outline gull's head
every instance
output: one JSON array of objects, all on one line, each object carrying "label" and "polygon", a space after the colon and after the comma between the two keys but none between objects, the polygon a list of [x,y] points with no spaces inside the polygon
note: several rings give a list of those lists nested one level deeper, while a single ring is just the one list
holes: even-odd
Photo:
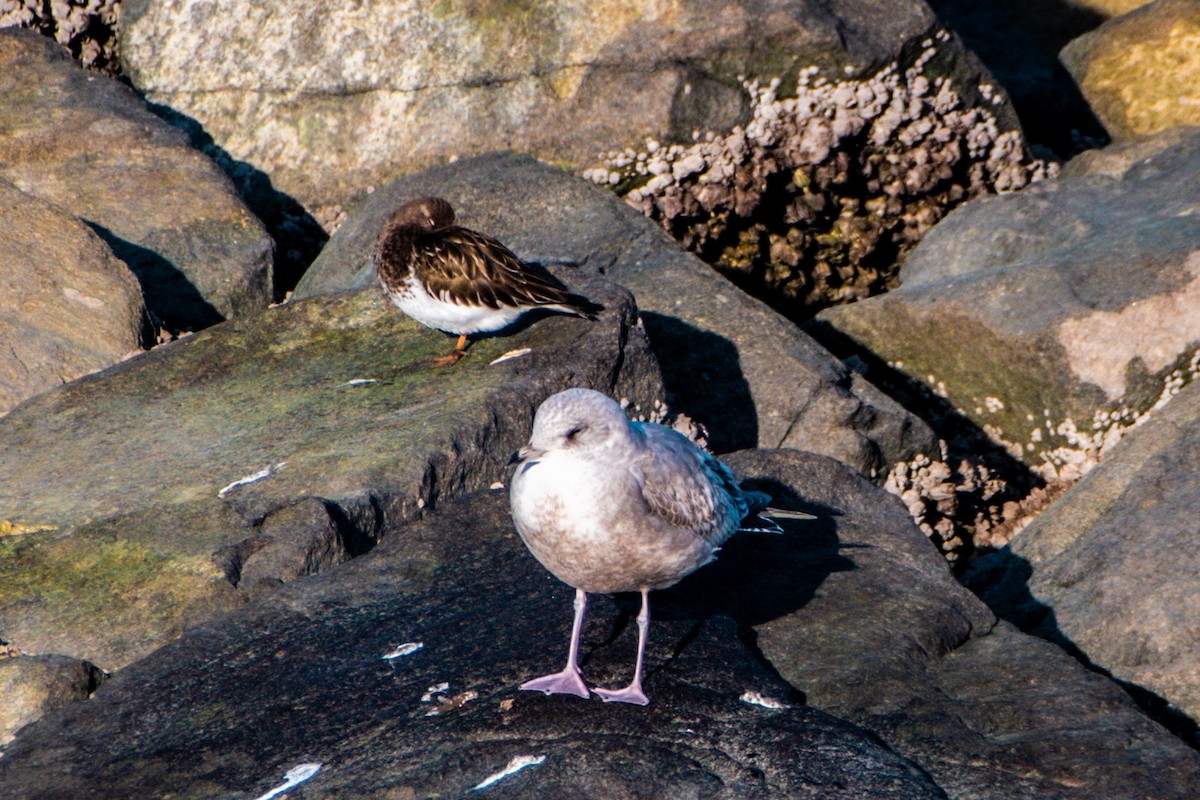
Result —
[{"label": "gull's head", "polygon": [[597,453],[607,449],[633,445],[635,435],[618,403],[600,392],[583,388],[573,388],[551,395],[539,407],[536,413],[530,443],[518,453],[518,460],[561,452],[581,455]]}]

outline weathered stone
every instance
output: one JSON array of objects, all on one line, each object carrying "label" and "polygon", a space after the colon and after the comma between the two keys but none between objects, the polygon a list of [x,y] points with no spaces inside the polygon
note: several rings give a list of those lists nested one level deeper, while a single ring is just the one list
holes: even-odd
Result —
[{"label": "weathered stone", "polygon": [[1061,177],[1081,177],[1089,175],[1103,175],[1118,179],[1139,163],[1177,146],[1186,146],[1188,142],[1200,137],[1200,126],[1177,126],[1158,132],[1112,144],[1106,147],[1084,151],[1064,164],[1060,172]]},{"label": "weathered stone", "polygon": [[748,99],[741,76],[794,83],[798,68],[813,65],[840,76],[882,66],[933,33],[937,20],[920,0],[894,2],[885,16],[858,2],[834,2],[819,7],[775,0],[766,3],[702,1],[683,4],[570,0],[549,3],[487,2],[388,0],[352,10],[336,0],[313,0],[281,17],[254,3],[190,2],[186,4],[125,0],[122,18],[122,60],[133,82],[152,102],[169,106],[199,121],[222,149],[264,171],[320,218],[333,218],[328,206],[341,206],[398,175],[484,152],[511,148],[557,162],[589,167],[603,152],[643,146],[648,137],[662,142],[689,140],[695,127],[727,130],[744,119]]},{"label": "weathered stone", "polygon": [[89,663],[61,656],[39,656],[17,655],[0,658],[0,732],[0,749],[8,744],[23,726],[38,719],[48,712],[89,697],[103,679],[104,674]]},{"label": "weathered stone", "polygon": [[61,0],[49,3],[38,0],[7,0],[0,7],[0,28],[15,26],[30,28],[57,41],[86,67],[111,74],[118,72],[116,31],[121,0]]},{"label": "weathered stone", "polygon": [[1110,134],[1116,139],[1124,139],[1181,125],[1200,125],[1200,8],[1196,0],[1156,0],[1108,21],[1096,29],[1070,42],[1061,53],[1062,62],[1076,80],[1091,106]]},{"label": "weathered stone", "polygon": [[1200,519],[1200,385],[1192,383],[1117,445],[1102,463],[999,552],[982,560],[971,582],[998,612],[1021,626],[1073,650],[1114,677],[1158,695],[1191,717],[1193,732],[1200,717],[1200,647],[1192,625],[1200,611],[1200,557],[1193,543]]},{"label": "weathered stone", "polygon": [[[968,800],[1122,797],[1190,798],[1200,777],[1200,754],[1148,719],[1116,684],[1086,669],[1060,649],[997,621],[986,606],[955,581],[935,549],[912,524],[900,501],[834,462],[807,454],[744,452],[726,458],[750,487],[770,492],[785,507],[794,502],[820,519],[790,528],[786,539],[737,537],[723,548],[708,577],[739,611],[734,617],[756,626],[756,644],[766,658],[815,707],[873,731],[898,752],[920,765],[952,797]],[[744,584],[754,588],[747,602],[737,599]]]},{"label": "weathered stone", "polygon": [[1132,423],[1167,395],[1171,386],[1197,372],[1200,319],[1200,136],[1193,136],[1112,178],[1099,175],[1043,183],[1017,194],[975,201],[952,214],[917,247],[903,268],[901,288],[880,297],[823,312],[817,319],[942,396],[1027,464],[1050,476],[1078,477]]},{"label": "weathered stone", "polygon": [[[257,796],[280,784],[284,773],[301,763],[321,763],[322,769],[299,790],[306,798],[465,796],[521,756],[531,765],[487,787],[487,796],[646,798],[945,798],[928,776],[861,730],[804,705],[742,638],[734,621],[721,613],[669,610],[655,616],[648,654],[649,708],[517,691],[519,681],[561,664],[569,631],[571,591],[546,573],[515,536],[504,494],[496,491],[445,506],[425,520],[398,528],[369,554],[328,573],[297,581],[233,615],[207,623],[111,679],[93,699],[27,728],[0,760],[0,779],[12,800],[138,796],[167,792],[188,797]],[[596,596],[583,634],[584,672],[591,683],[629,680],[634,629],[611,601]],[[789,602],[766,580],[739,588],[746,603]],[[708,597],[727,596],[726,587],[708,582]]]},{"label": "weathered stone", "polygon": [[893,462],[936,445],[930,430],[781,317],[713,272],[618,199],[569,174],[522,156],[495,154],[466,160],[398,180],[375,193],[354,211],[297,287],[297,298],[375,284],[370,261],[371,246],[388,213],[405,200],[429,194],[447,197],[458,210],[461,223],[499,238],[527,260],[573,262],[630,288],[637,297],[641,318],[661,367],[673,410],[684,412],[707,427],[710,445],[718,452],[759,445],[797,447],[831,455],[870,475],[885,470]]},{"label": "weathered stone", "polygon": [[[478,341],[467,358],[452,369],[430,369],[430,360],[447,351],[453,341],[404,317],[377,290],[288,304],[196,334],[27,402],[0,422],[0,517],[25,526],[31,532],[0,538],[0,634],[25,651],[81,656],[107,669],[120,668],[171,640],[185,627],[245,600],[235,586],[245,574],[256,585],[323,568],[368,548],[380,531],[441,502],[499,479],[506,459],[527,438],[534,410],[546,395],[571,386],[588,386],[627,397],[635,408],[653,408],[663,389],[628,292],[600,279],[571,275],[571,286],[607,307],[597,322],[561,317],[547,318],[513,335]],[[490,362],[509,349],[525,347],[530,354],[491,366]]]},{"label": "weathered stone", "polygon": [[89,227],[53,206],[24,193],[0,178],[0,297],[0,416],[26,398],[112,364],[141,349],[145,310],[136,278]]},{"label": "weathered stone", "polygon": [[182,134],[149,112],[133,92],[115,80],[80,69],[57,45],[29,30],[0,29],[0,175],[24,191],[52,203],[87,222],[140,279],[148,308],[171,327],[193,330],[266,305],[272,298],[272,241],[239,199],[231,183],[208,158],[191,148]]}]

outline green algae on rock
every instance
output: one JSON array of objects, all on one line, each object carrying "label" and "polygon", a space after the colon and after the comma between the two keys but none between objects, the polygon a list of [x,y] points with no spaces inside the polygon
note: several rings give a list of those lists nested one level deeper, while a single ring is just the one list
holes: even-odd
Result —
[{"label": "green algae on rock", "polygon": [[[578,384],[624,395],[634,407],[653,408],[662,387],[642,334],[633,325],[635,311],[630,294],[604,281],[580,277],[571,283],[607,308],[597,322],[550,317],[510,336],[484,339],[453,369],[431,370],[428,363],[445,349],[445,337],[402,316],[375,289],[283,305],[182,339],[28,402],[0,422],[0,518],[43,530],[0,539],[0,631],[25,652],[57,652],[87,659],[108,670],[121,667],[177,636],[183,626],[245,601],[234,588],[243,575],[283,581],[343,559],[338,554],[314,555],[302,542],[333,524],[339,533],[332,545],[354,554],[370,547],[384,529],[446,499],[500,480],[506,458],[527,437],[533,411],[546,394]],[[514,347],[531,349],[520,358],[490,363]],[[293,529],[302,541],[295,548],[283,541]]]}]

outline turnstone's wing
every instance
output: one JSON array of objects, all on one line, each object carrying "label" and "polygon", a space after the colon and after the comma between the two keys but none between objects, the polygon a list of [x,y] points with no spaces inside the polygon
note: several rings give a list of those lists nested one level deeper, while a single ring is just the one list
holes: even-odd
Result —
[{"label": "turnstone's wing", "polygon": [[477,305],[491,308],[551,306],[570,313],[592,318],[596,307],[584,298],[571,293],[544,269],[524,262],[494,238],[454,225],[431,232],[418,239],[413,267],[431,295],[444,301],[464,305]]},{"label": "turnstone's wing", "polygon": [[643,455],[632,463],[631,472],[650,513],[688,530],[718,546],[739,529],[739,523],[750,511],[748,500],[729,471],[723,464],[676,431],[656,424],[631,423],[642,430],[648,445]]}]

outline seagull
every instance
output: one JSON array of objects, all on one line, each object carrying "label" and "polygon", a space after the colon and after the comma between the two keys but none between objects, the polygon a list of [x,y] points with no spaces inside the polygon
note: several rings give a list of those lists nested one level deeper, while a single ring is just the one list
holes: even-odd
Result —
[{"label": "seagull", "polygon": [[677,431],[657,424],[628,422],[619,404],[601,392],[575,387],[548,397],[536,411],[531,439],[509,462],[518,465],[510,486],[510,505],[516,529],[533,556],[557,578],[576,589],[573,625],[566,666],[562,671],[522,683],[520,689],[590,697],[578,666],[579,643],[588,593],[641,592],[641,607],[637,620],[639,639],[632,683],[622,689],[594,689],[604,701],[646,705],[649,701],[642,688],[643,664],[649,626],[649,591],[672,586],[690,573],[713,560],[721,544],[739,530],[782,533],[771,518],[813,519],[810,515],[767,508],[769,496],[740,488],[728,468]]},{"label": "seagull", "polygon": [[435,360],[434,366],[453,364],[465,355],[470,334],[495,332],[511,324],[526,311],[542,308],[594,320],[601,307],[569,291],[544,268],[524,262],[498,241],[475,231],[454,225],[455,213],[449,201],[436,197],[426,197],[405,203],[394,211],[378,237],[373,254],[373,264],[386,294],[403,312],[426,326],[459,336],[453,353]]}]

